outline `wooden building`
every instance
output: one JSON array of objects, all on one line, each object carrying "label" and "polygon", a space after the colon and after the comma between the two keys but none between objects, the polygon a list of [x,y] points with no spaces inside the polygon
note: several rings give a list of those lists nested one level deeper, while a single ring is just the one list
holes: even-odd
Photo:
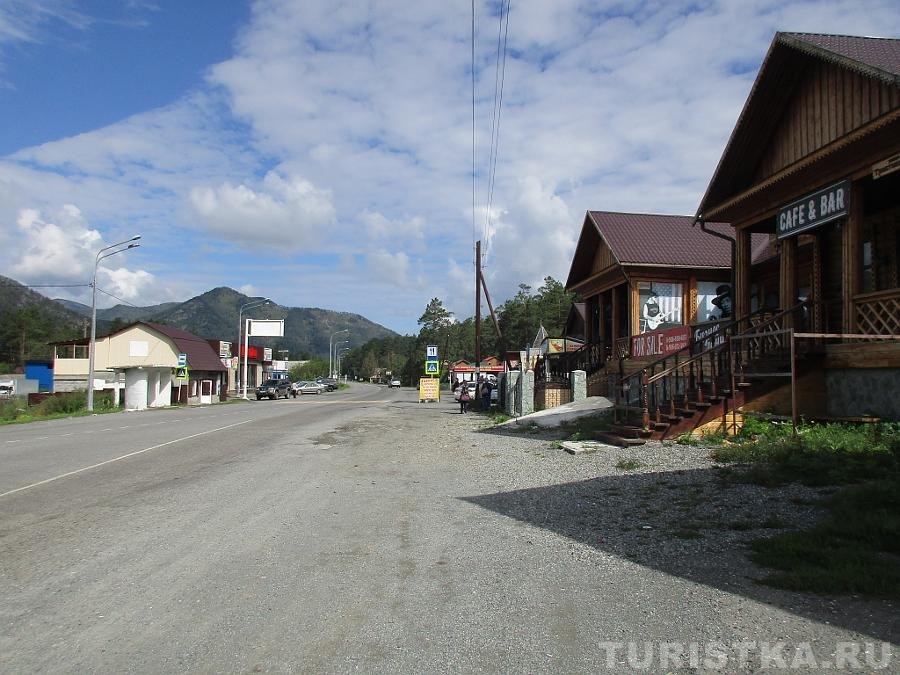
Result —
[{"label": "wooden building", "polygon": [[[900,78],[900,40],[829,35],[777,33],[699,207],[697,222],[730,222],[735,229],[735,316],[746,316],[763,307],[784,312],[780,327],[842,337],[818,339],[825,359],[817,364],[825,379],[806,394],[806,404],[827,415],[875,415],[900,419],[900,343],[887,339],[861,341],[853,335],[896,336],[900,331]],[[765,235],[769,242],[759,251],[752,236]]]}]

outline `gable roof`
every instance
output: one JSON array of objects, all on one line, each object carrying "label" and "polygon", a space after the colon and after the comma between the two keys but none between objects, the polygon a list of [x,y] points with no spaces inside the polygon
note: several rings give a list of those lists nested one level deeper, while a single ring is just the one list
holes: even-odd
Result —
[{"label": "gable roof", "polygon": [[223,371],[227,370],[220,359],[218,354],[206,340],[195,335],[168,325],[149,322],[137,322],[147,326],[172,340],[181,353],[186,354],[188,365],[191,370],[206,371]]},{"label": "gable roof", "polygon": [[[689,267],[720,267],[727,268],[731,267],[730,246],[726,241],[706,234],[698,227],[694,227],[695,219],[691,216],[625,213],[601,211],[589,211],[588,216],[610,248],[617,261],[624,265],[651,265]],[[727,234],[731,234],[731,227],[723,223],[712,223],[707,226]]]},{"label": "gable roof", "polygon": [[890,87],[900,87],[900,39],[780,32],[775,36],[763,61],[753,85],[697,211],[697,217],[701,216],[753,182],[753,174],[766,148],[766,142],[781,121],[781,113],[787,105],[804,71],[803,62],[812,59],[828,62],[881,82]]}]

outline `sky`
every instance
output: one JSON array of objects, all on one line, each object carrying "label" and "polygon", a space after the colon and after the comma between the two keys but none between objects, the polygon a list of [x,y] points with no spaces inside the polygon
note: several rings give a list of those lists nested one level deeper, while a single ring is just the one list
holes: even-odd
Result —
[{"label": "sky", "polygon": [[142,246],[103,261],[98,277],[102,307],[123,300],[139,306],[186,298],[223,285],[284,304],[355,312],[402,333],[412,333],[429,298],[438,297],[461,318],[474,313],[474,241],[483,240],[486,280],[496,305],[513,295],[521,282],[536,288],[547,274],[565,281],[586,209],[694,214],[776,30],[898,37],[900,16],[895,0],[775,0],[608,2],[585,0],[511,0],[493,196],[489,198],[501,1],[475,1],[475,203],[473,219],[471,3],[462,1],[220,0],[0,0],[0,273],[27,284],[67,286],[37,289],[50,296],[89,301],[89,283],[97,249],[140,234]]}]

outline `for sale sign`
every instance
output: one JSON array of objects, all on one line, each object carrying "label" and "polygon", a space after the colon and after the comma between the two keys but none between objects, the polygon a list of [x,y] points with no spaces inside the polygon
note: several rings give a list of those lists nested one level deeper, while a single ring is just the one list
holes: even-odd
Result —
[{"label": "for sale sign", "polygon": [[658,330],[631,336],[631,358],[660,358],[687,348],[690,344],[691,330],[689,326],[680,326],[672,328]]}]

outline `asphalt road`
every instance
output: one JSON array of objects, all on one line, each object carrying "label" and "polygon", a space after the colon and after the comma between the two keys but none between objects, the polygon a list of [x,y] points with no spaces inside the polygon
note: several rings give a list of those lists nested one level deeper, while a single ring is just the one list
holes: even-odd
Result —
[{"label": "asphalt road", "polygon": [[[309,461],[328,445],[312,440],[397,398],[410,398],[413,393],[357,384],[350,390],[284,400],[101,415],[3,427],[0,433],[0,669],[5,672],[46,670],[156,670],[163,664],[170,668],[209,668],[202,650],[226,644],[237,624],[222,613],[266,619],[266,612],[245,599],[267,577],[258,571],[273,562],[271,544],[286,524],[303,522],[299,515],[313,496],[307,483]],[[169,650],[174,644],[189,645],[183,653]],[[289,568],[290,557],[279,562]]]}]

